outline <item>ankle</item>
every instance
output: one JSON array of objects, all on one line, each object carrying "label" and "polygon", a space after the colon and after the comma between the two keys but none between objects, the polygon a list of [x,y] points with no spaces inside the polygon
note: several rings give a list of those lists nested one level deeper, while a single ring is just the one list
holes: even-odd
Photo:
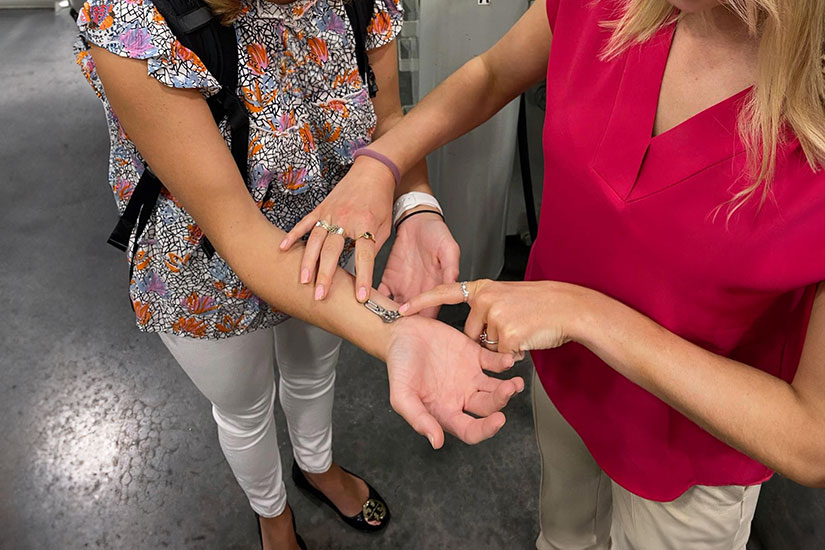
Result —
[{"label": "ankle", "polygon": [[296,534],[293,525],[293,513],[288,505],[279,516],[269,517],[259,516],[264,549],[278,548],[291,549],[298,548]]}]

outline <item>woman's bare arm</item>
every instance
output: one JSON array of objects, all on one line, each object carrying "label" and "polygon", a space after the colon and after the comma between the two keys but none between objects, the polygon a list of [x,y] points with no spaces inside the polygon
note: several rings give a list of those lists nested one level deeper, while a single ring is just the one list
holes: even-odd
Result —
[{"label": "woman's bare arm", "polygon": [[327,299],[322,302],[313,300],[313,288],[299,283],[298,276],[303,247],[284,252],[277,247],[285,234],[263,216],[250,194],[200,92],[169,88],[147,75],[146,61],[122,58],[92,45],[92,55],[108,99],[130,139],[134,142],[157,176],[193,217],[219,253],[254,293],[278,309],[342,336],[378,358],[385,359],[390,327],[351,298],[355,295],[353,278],[341,268],[335,272],[335,283]]},{"label": "woman's bare arm", "polygon": [[[584,345],[619,373],[659,398],[719,439],[798,483],[815,487],[825,487],[825,282],[819,284],[809,322],[802,355],[794,380],[790,383],[754,367],[709,351],[673,333],[643,314],[602,293],[576,285],[551,281],[513,282],[477,281],[468,284],[472,310],[465,326],[467,336],[477,337],[483,326],[500,351],[518,354],[528,350],[556,348],[572,341]],[[412,300],[400,308],[408,316],[433,305],[462,302],[464,298],[457,284],[441,286]]]},{"label": "woman's bare arm", "polygon": [[[436,449],[444,443],[442,428],[470,444],[492,437],[505,422],[501,410],[513,395],[524,388],[522,379],[498,380],[486,376],[481,369],[501,371],[513,365],[509,357],[488,352],[447,325],[428,319],[406,319],[388,325],[354,299],[354,279],[342,269],[336,269],[333,287],[323,302],[313,300],[313,288],[299,283],[298,276],[302,246],[286,252],[277,247],[285,233],[268,222],[253,201],[204,100],[198,91],[168,88],[147,75],[146,61],[122,58],[94,46],[91,52],[109,101],[130,138],[158,176],[192,216],[239,278],[258,296],[278,309],[343,337],[387,363],[392,407],[419,433],[426,436]],[[375,301],[394,310],[392,301],[375,293]]]},{"label": "woman's bare arm", "polygon": [[486,121],[530,86],[541,80],[545,74],[550,51],[551,35],[544,1],[537,0],[515,25],[492,48],[468,62],[431,92],[396,125],[369,147],[388,156],[398,165],[402,173],[406,173],[430,152],[466,133]]}]

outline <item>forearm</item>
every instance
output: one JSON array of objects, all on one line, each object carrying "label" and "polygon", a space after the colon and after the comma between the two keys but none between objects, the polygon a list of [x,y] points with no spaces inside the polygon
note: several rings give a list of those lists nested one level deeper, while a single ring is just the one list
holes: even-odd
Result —
[{"label": "forearm", "polygon": [[[297,246],[286,252],[280,250],[278,246],[285,234],[259,215],[261,219],[249,225],[245,230],[224,233],[230,237],[217,239],[213,244],[245,284],[259,297],[279,310],[294,316],[342,337],[379,359],[385,360],[391,327],[355,300],[355,282],[353,277],[343,269],[338,268],[325,300],[317,301],[313,298],[314,286],[299,283],[298,274],[304,247]],[[372,300],[392,309],[397,308],[393,302],[377,292],[372,292]]]},{"label": "forearm", "polygon": [[573,338],[587,347],[618,372],[658,397],[717,437],[746,454],[791,478],[807,485],[822,485],[825,460],[825,410],[804,397],[791,385],[758,369],[712,353],[677,336],[631,308],[600,294],[594,294],[581,331]]},{"label": "forearm", "polygon": [[545,73],[550,49],[551,35],[544,2],[534,2],[525,14],[492,48],[468,62],[425,97],[405,118],[370,147],[395,160],[403,174],[408,171],[430,152],[477,127],[495,114],[505,105],[533,84],[539,81]]},{"label": "forearm", "polygon": [[[164,185],[186,209],[222,257],[253,292],[275,308],[322,327],[351,341],[369,353],[384,359],[390,328],[355,300],[353,278],[341,269],[335,274],[336,282],[325,301],[314,301],[313,287],[298,283],[303,248],[283,252],[278,245],[286,234],[268,222],[252,198],[214,121],[206,103],[197,91],[170,89],[146,75],[146,61],[125,59],[93,46],[92,52],[108,98],[125,130]],[[373,292],[376,300],[389,301]]]},{"label": "forearm", "polygon": [[498,91],[492,74],[481,57],[476,57],[467,63],[431,92],[400,121],[370,146],[394,160],[403,174],[409,172],[429,153],[485,122],[511,99],[510,95]]}]

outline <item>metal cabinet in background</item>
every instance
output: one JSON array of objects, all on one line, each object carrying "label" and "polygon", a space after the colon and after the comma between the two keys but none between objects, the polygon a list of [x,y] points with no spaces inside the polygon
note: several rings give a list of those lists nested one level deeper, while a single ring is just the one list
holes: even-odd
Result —
[{"label": "metal cabinet in background", "polygon": [[[507,231],[508,199],[513,178],[516,147],[517,102],[512,102],[482,126],[428,156],[429,175],[432,187],[444,209],[448,224],[462,250],[461,278],[497,277],[503,265],[504,257],[504,238]],[[528,7],[528,0],[404,0],[406,24],[399,43],[402,101],[408,108],[470,59],[492,46],[518,19]]]}]

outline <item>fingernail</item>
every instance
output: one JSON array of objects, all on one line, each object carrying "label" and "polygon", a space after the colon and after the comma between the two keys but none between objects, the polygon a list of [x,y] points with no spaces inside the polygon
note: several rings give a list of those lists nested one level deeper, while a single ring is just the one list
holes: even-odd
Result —
[{"label": "fingernail", "polygon": [[285,249],[288,242],[288,238],[286,238],[280,243],[280,247],[282,250]]},{"label": "fingernail", "polygon": [[324,286],[319,284],[316,288],[315,293],[315,300],[321,300],[324,296]]},{"label": "fingernail", "polygon": [[428,439],[430,443],[432,448],[435,449],[434,439],[432,436],[428,436]]},{"label": "fingernail", "polygon": [[402,314],[406,313],[409,309],[409,303],[405,303],[400,307],[398,311]]},{"label": "fingernail", "polygon": [[308,268],[304,268],[302,271],[301,278],[301,283],[305,284],[309,282],[310,280],[310,273]]},{"label": "fingernail", "polygon": [[358,300],[362,302],[366,300],[367,295],[367,291],[364,287],[359,288],[357,295],[358,299]]}]

